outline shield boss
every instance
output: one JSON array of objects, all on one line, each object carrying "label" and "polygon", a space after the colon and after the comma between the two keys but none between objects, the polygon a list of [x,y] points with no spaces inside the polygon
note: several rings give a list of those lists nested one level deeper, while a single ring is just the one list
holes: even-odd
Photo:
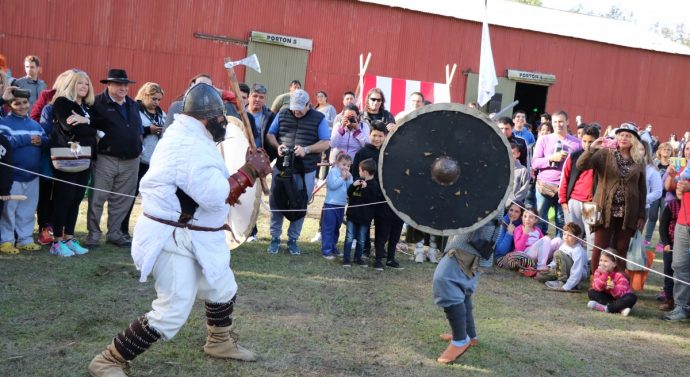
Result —
[{"label": "shield boss", "polygon": [[484,114],[460,104],[437,104],[424,107],[405,116],[395,131],[391,133],[382,147],[379,162],[379,177],[384,195],[390,206],[405,222],[422,231],[437,235],[447,235],[470,232],[494,218],[512,190],[514,165],[511,149],[504,135]]}]

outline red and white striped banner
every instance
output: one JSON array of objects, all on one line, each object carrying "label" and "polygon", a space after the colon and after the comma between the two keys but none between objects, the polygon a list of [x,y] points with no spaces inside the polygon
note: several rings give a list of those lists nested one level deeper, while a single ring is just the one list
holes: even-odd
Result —
[{"label": "red and white striped banner", "polygon": [[384,94],[386,101],[385,108],[395,116],[402,111],[411,109],[409,98],[411,93],[416,92],[422,93],[425,99],[433,103],[445,103],[451,101],[449,88],[447,84],[402,79],[371,75],[364,75],[364,86],[362,92],[363,98],[371,88],[380,88]]}]

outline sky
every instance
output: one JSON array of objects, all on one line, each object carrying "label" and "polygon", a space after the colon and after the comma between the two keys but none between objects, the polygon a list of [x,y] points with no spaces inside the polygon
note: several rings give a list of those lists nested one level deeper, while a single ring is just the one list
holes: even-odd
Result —
[{"label": "sky", "polygon": [[578,4],[582,4],[585,11],[593,11],[597,13],[607,13],[614,4],[626,12],[633,11],[633,21],[645,27],[650,27],[658,21],[662,26],[667,25],[673,27],[680,23],[685,23],[686,27],[690,28],[690,1],[686,0],[542,0],[542,6],[555,9],[565,10],[569,10],[578,6]]}]

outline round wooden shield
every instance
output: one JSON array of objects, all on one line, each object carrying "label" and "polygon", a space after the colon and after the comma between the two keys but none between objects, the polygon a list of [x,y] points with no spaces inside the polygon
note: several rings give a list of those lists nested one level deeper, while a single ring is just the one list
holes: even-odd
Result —
[{"label": "round wooden shield", "polygon": [[[240,246],[250,235],[258,217],[261,197],[261,190],[258,182],[252,187],[247,187],[245,192],[239,197],[239,202],[230,207],[226,223],[231,227],[232,231],[226,231],[226,241],[230,251]],[[228,171],[232,174],[245,164],[246,160],[246,154],[249,147],[249,142],[243,130],[244,126],[241,120],[235,117],[227,116],[228,123],[225,138],[218,146],[219,150],[224,158]]]},{"label": "round wooden shield", "polygon": [[395,213],[405,222],[417,229],[431,234],[443,236],[471,232],[497,216],[513,187],[514,162],[508,141],[495,124],[483,113],[463,105],[446,103],[425,106],[403,117],[395,130],[389,134],[381,149],[379,160],[378,174],[384,196]]}]

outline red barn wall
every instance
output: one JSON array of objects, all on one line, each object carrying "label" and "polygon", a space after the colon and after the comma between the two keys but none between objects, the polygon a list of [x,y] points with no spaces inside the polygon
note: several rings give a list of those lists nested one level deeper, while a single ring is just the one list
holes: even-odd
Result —
[{"label": "red barn wall", "polygon": [[[221,65],[224,57],[240,58],[246,55],[246,46],[193,38],[195,32],[223,36],[246,41],[253,30],[313,39],[313,48],[309,57],[305,87],[309,91],[324,90],[331,94],[331,102],[339,107],[339,94],[356,86],[360,53],[372,52],[369,74],[437,82],[445,82],[445,64],[458,63],[458,72],[452,83],[451,95],[455,102],[464,102],[466,79],[462,70],[478,71],[481,30],[479,23],[346,0],[251,0],[178,0],[164,1],[104,0],[100,1],[80,0],[5,0],[0,3],[0,14],[4,15],[0,28],[0,52],[6,56],[15,76],[23,75],[23,56],[36,53],[43,61],[44,77],[50,85],[59,72],[75,67],[88,71],[94,83],[104,77],[109,67],[125,68],[136,83],[129,93],[133,96],[141,83],[152,81],[160,83],[166,91],[164,107],[185,90],[189,78],[200,72],[209,72],[219,85],[227,85],[227,77]],[[684,124],[690,119],[690,57],[630,48],[491,25],[491,35],[497,74],[504,77],[507,68],[556,74],[556,84],[550,87],[547,100],[547,111],[565,110],[572,114],[582,114],[586,121],[595,120],[605,125],[631,120],[640,124],[652,122],[656,132],[665,139],[670,132],[681,133],[690,128]],[[238,68],[238,77],[244,78],[244,68]]]}]

